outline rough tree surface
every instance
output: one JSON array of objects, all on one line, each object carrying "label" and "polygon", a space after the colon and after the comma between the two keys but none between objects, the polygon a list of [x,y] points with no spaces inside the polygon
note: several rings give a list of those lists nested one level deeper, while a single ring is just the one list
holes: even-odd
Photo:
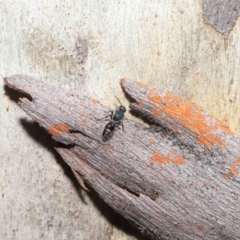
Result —
[{"label": "rough tree surface", "polygon": [[50,133],[58,144],[56,149],[71,168],[75,174],[79,174],[79,181],[83,180],[89,189],[94,189],[105,202],[131,222],[143,232],[146,232],[156,239],[240,239],[240,210],[239,206],[240,180],[239,174],[240,156],[240,138],[220,121],[214,118],[190,102],[169,93],[164,93],[140,83],[126,79],[122,79],[121,83],[125,91],[134,101],[130,107],[139,112],[155,123],[149,128],[130,120],[124,120],[125,132],[117,130],[112,138],[106,143],[100,138],[106,122],[97,120],[105,116],[109,109],[105,108],[95,100],[82,96],[77,96],[49,86],[33,78],[20,75],[15,75],[5,79],[5,83],[11,88],[24,93],[26,97],[20,98],[20,105],[26,113],[30,116]]}]

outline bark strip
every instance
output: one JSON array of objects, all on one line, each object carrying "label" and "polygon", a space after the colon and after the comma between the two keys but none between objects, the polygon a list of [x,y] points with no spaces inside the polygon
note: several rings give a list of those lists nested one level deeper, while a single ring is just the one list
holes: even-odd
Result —
[{"label": "bark strip", "polygon": [[61,147],[56,149],[71,168],[81,185],[85,186],[82,180],[97,192],[105,202],[131,222],[143,232],[147,232],[155,239],[240,239],[240,202],[239,198],[240,190],[240,178],[239,174],[240,158],[240,137],[232,132],[227,126],[192,103],[170,93],[165,93],[129,79],[122,79],[121,83],[124,90],[135,101],[129,106],[154,122],[153,126],[149,128],[128,119],[124,120],[124,126],[125,132],[117,129],[109,141],[103,142],[101,137],[106,121],[99,121],[109,110],[94,99],[83,96],[74,95],[61,89],[54,88],[31,77],[20,75],[15,75],[4,79],[6,85],[27,95],[18,101],[23,110],[51,134],[55,141],[59,142]]}]

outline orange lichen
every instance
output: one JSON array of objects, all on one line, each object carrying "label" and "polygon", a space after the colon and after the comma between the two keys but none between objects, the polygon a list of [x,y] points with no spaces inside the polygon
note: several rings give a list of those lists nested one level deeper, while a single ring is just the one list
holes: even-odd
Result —
[{"label": "orange lichen", "polygon": [[214,143],[223,148],[227,147],[224,142],[220,136],[215,131],[220,130],[227,133],[232,133],[232,131],[219,120],[216,119],[209,115],[205,115],[203,111],[197,106],[189,101],[186,101],[179,96],[175,96],[170,93],[166,93],[164,96],[160,96],[155,88],[151,88],[148,93],[148,99],[153,103],[155,107],[152,113],[154,118],[161,116],[167,115],[170,119],[174,118],[185,128],[189,129],[197,138],[199,142],[208,146],[212,145]]},{"label": "orange lichen", "polygon": [[139,82],[136,82],[137,85],[142,88],[147,88],[149,86],[145,83]]},{"label": "orange lichen", "polygon": [[186,161],[184,157],[180,156],[176,156],[176,152],[173,151],[169,154],[171,154],[171,158],[173,163],[178,164],[185,164],[185,160]]},{"label": "orange lichen", "polygon": [[150,138],[149,140],[150,144],[151,144],[155,143],[155,139],[154,138]]},{"label": "orange lichen", "polygon": [[83,121],[86,123],[88,119],[87,116],[83,116]]},{"label": "orange lichen", "polygon": [[148,99],[149,100],[153,102],[153,103],[160,104],[163,102],[163,99],[158,95],[157,90],[156,88],[151,88],[150,90],[149,88]]},{"label": "orange lichen", "polygon": [[48,131],[51,135],[55,135],[56,136],[60,135],[65,132],[68,132],[69,128],[70,127],[66,124],[61,123],[57,123],[55,124],[48,129]]},{"label": "orange lichen", "polygon": [[125,83],[124,82],[126,81],[126,78],[122,78],[120,81],[121,85]]},{"label": "orange lichen", "polygon": [[175,152],[171,152],[170,156],[168,156],[161,154],[159,150],[156,150],[153,154],[150,159],[153,161],[154,161],[160,164],[167,164],[172,163],[180,165],[185,164],[186,161],[184,157],[180,156],[176,156],[176,153]]},{"label": "orange lichen", "polygon": [[232,164],[229,165],[231,166],[229,166],[232,174],[236,176],[238,174],[238,170],[236,166]]},{"label": "orange lichen", "polygon": [[199,225],[198,227],[197,225],[197,229],[201,231],[204,231],[205,230],[204,226]]},{"label": "orange lichen", "polygon": [[143,109],[145,105],[143,101],[139,101],[138,103],[138,107],[139,109]]},{"label": "orange lichen", "polygon": [[160,155],[160,151],[158,150],[156,151],[155,151],[151,157],[151,160],[161,164],[167,164],[171,162],[170,158],[162,155]]},{"label": "orange lichen", "polygon": [[92,98],[93,99],[91,99],[93,104],[97,104],[98,101],[97,100]]},{"label": "orange lichen", "polygon": [[240,165],[240,157],[236,159],[235,162],[237,165]]},{"label": "orange lichen", "polygon": [[163,119],[166,121],[170,120],[169,119],[168,115],[167,117],[166,115]]},{"label": "orange lichen", "polygon": [[176,125],[172,125],[172,131],[173,129],[175,133],[176,132],[178,131],[178,127]]},{"label": "orange lichen", "polygon": [[220,175],[225,179],[229,178],[228,177],[228,176],[229,175],[225,174]]}]

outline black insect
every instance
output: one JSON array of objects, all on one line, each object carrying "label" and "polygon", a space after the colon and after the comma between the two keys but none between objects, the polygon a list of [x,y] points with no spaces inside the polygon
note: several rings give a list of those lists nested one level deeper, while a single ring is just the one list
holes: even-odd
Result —
[{"label": "black insect", "polygon": [[103,141],[105,141],[109,140],[112,136],[115,129],[116,127],[117,129],[120,125],[122,126],[122,130],[124,131],[124,127],[122,121],[122,120],[124,117],[124,113],[126,112],[126,108],[125,108],[117,97],[116,98],[119,102],[121,104],[117,110],[109,112],[111,114],[105,117],[106,118],[110,116],[111,120],[112,121],[108,122],[103,131],[102,136]]}]

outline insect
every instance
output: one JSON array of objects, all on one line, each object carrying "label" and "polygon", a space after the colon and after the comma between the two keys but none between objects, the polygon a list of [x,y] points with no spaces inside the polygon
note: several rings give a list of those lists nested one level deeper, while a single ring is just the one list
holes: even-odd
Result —
[{"label": "insect", "polygon": [[103,131],[102,136],[103,141],[105,141],[109,140],[112,136],[115,129],[116,127],[117,129],[120,125],[122,126],[122,130],[124,131],[124,127],[122,121],[121,121],[124,117],[124,113],[126,112],[126,108],[125,108],[117,97],[116,98],[119,102],[121,104],[117,110],[109,112],[111,114],[103,118],[106,118],[110,116],[111,120],[111,121],[107,123]]}]

